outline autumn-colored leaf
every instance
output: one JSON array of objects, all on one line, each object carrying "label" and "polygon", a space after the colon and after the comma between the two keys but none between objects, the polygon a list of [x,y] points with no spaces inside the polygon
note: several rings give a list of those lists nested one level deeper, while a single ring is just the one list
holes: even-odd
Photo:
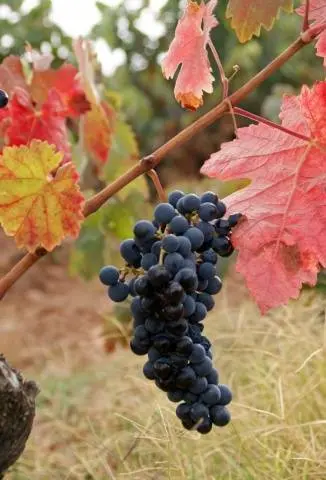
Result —
[{"label": "autumn-colored leaf", "polygon": [[235,30],[239,40],[243,43],[251,39],[253,35],[260,36],[261,25],[262,26],[269,30],[273,27],[274,22],[281,9],[287,12],[291,12],[293,9],[293,0],[229,0],[226,15],[227,18],[231,18],[231,25]]},{"label": "autumn-colored leaf", "polygon": [[77,60],[78,60],[82,86],[91,105],[91,109],[84,117],[81,121],[81,134],[83,146],[90,155],[98,170],[104,166],[108,159],[112,144],[112,136],[114,131],[115,121],[115,113],[113,108],[105,101],[101,101],[95,85],[95,76],[91,58],[92,54],[90,43],[81,37],[73,42],[74,49]]},{"label": "autumn-colored leaf", "polygon": [[55,145],[57,149],[65,154],[64,161],[70,161],[70,148],[65,121],[65,109],[60,96],[55,89],[49,91],[47,99],[43,104],[40,110],[36,110],[29,95],[26,91],[16,88],[12,99],[9,105],[9,117],[1,122],[7,121],[4,129],[6,145],[10,146],[15,145],[27,145],[33,139],[39,139]]},{"label": "autumn-colored leaf", "polygon": [[34,70],[31,85],[31,91],[33,99],[38,105],[42,105],[46,100],[49,90],[54,89],[59,93],[63,104],[66,108],[66,115],[72,117],[81,115],[90,110],[90,104],[81,85],[78,75],[78,71],[73,65],[67,64],[63,64],[59,69],[55,70],[51,68],[43,70]]},{"label": "autumn-colored leaf", "polygon": [[26,82],[21,61],[19,57],[11,55],[4,59],[0,66],[0,88],[6,91],[10,97],[13,93],[15,88],[18,87],[23,90],[27,92],[30,90]]},{"label": "autumn-colored leaf", "polygon": [[[326,22],[326,4],[325,0],[310,0],[309,9],[309,19],[318,23]],[[326,68],[326,31],[323,31],[320,35],[317,41],[316,45],[317,55],[324,58],[324,65]],[[305,4],[296,10],[300,15],[304,16],[305,12]]]},{"label": "autumn-colored leaf", "polygon": [[162,63],[162,68],[164,76],[168,79],[173,78],[179,66],[181,65],[176,82],[174,91],[176,99],[183,107],[191,110],[195,110],[203,104],[203,92],[212,93],[214,77],[212,75],[206,47],[209,41],[210,30],[219,24],[213,14],[213,11],[217,4],[217,0],[210,0],[207,4],[201,3],[200,5],[195,2],[190,0],[187,5],[183,16],[179,21],[176,30],[174,39],[171,44],[168,52]]},{"label": "autumn-colored leaf", "polygon": [[44,247],[48,252],[61,243],[66,236],[77,237],[83,217],[82,210],[84,199],[77,184],[78,175],[74,166],[71,162],[59,167],[62,161],[62,153],[55,151],[54,147],[46,143],[34,140],[30,146],[12,147],[6,147],[0,159],[0,222],[7,235],[14,236],[18,247],[26,247],[31,253],[38,247]]},{"label": "autumn-colored leaf", "polygon": [[102,102],[99,104],[93,104],[91,111],[87,113],[82,121],[83,123],[84,146],[91,156],[97,166],[101,167],[107,162],[112,143],[112,138],[113,126],[115,119],[115,112],[106,102]]},{"label": "autumn-colored leaf", "polygon": [[212,155],[202,168],[202,173],[224,180],[247,178],[251,180],[251,185],[225,198],[230,213],[241,212],[247,217],[235,230],[233,239],[235,245],[239,250],[237,268],[245,277],[249,288],[263,313],[270,308],[287,302],[289,298],[296,298],[303,283],[315,285],[320,265],[326,267],[326,185],[325,162],[326,132],[326,82],[319,82],[311,90],[304,86],[299,97],[291,96],[284,98],[281,115],[283,126],[309,138],[305,140],[261,124],[238,129],[238,139],[222,145],[221,151]]}]

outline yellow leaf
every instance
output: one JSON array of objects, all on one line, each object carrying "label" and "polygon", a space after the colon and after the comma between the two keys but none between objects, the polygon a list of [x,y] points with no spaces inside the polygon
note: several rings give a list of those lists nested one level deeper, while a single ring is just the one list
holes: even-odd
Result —
[{"label": "yellow leaf", "polygon": [[34,140],[29,146],[11,147],[6,147],[0,159],[0,222],[7,235],[14,236],[18,247],[26,247],[30,252],[34,252],[37,247],[44,247],[48,252],[61,243],[64,238],[69,235],[77,238],[83,216],[82,211],[84,200],[77,183],[78,177],[75,167],[72,163],[67,163],[58,168],[63,157],[62,153],[55,151],[54,147],[45,142]]},{"label": "yellow leaf", "polygon": [[259,36],[262,25],[268,30],[272,28],[275,20],[281,9],[287,12],[292,12],[293,8],[293,0],[229,0],[226,15],[227,18],[231,18],[231,25],[236,31],[239,40],[243,43],[251,39],[253,35]]}]

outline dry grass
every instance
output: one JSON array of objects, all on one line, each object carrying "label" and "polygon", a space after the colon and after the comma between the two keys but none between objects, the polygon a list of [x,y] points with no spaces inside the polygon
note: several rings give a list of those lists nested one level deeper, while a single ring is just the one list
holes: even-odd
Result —
[{"label": "dry grass", "polygon": [[[262,318],[250,302],[243,303],[240,307],[231,307],[232,296],[223,295],[217,310],[207,321],[207,332],[214,341],[215,361],[223,381],[233,387],[234,401],[231,408],[233,420],[231,425],[223,429],[216,428],[207,436],[182,430],[174,414],[174,405],[168,402],[162,393],[142,377],[141,368],[143,360],[122,349],[109,356],[99,351],[93,351],[88,365],[78,363],[76,354],[65,350],[60,356],[49,353],[43,365],[30,368],[25,374],[38,380],[43,390],[38,400],[38,415],[33,434],[23,457],[8,476],[9,480],[75,480],[130,479],[153,480],[174,479],[201,480],[229,480],[326,479],[326,382],[325,335],[325,298],[313,292],[305,292],[299,301]],[[83,351],[91,347],[85,345],[80,347]]]}]

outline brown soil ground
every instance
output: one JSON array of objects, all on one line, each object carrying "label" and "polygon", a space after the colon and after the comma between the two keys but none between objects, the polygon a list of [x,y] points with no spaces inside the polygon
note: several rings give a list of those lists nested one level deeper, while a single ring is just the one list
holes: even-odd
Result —
[{"label": "brown soil ground", "polygon": [[[0,324],[0,350],[15,367],[21,368],[42,362],[43,352],[47,358],[51,352],[74,352],[80,361],[84,351],[89,358],[90,345],[102,348],[103,314],[111,309],[102,287],[96,279],[88,284],[79,278],[69,277],[66,266],[67,260],[65,250],[55,254],[49,255],[41,260],[28,271],[6,295],[1,303]],[[0,274],[6,273],[18,259],[20,254],[12,241],[0,234]]]}]

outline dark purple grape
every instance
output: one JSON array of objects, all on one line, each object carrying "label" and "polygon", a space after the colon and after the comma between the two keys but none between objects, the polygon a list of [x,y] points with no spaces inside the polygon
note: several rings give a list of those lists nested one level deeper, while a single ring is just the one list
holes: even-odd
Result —
[{"label": "dark purple grape", "polygon": [[118,283],[120,274],[119,270],[115,267],[110,265],[110,266],[103,267],[100,271],[99,276],[100,280],[104,285],[111,286],[115,285]]}]

